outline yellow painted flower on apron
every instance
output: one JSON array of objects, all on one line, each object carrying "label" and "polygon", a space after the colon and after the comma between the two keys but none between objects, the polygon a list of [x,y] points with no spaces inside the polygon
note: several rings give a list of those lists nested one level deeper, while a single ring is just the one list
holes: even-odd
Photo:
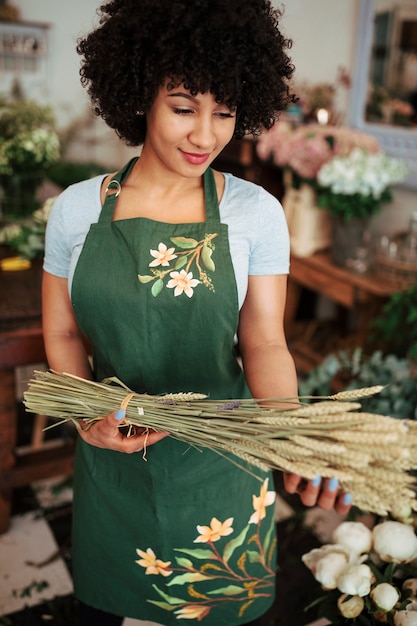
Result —
[{"label": "yellow painted flower on apron", "polygon": [[[170,279],[165,286],[174,289],[174,296],[179,296],[185,293],[190,299],[193,295],[195,287],[202,284],[210,290],[215,291],[212,279],[207,272],[211,274],[215,272],[215,264],[212,257],[215,247],[213,240],[218,233],[205,234],[205,238],[199,241],[191,237],[169,237],[173,247],[169,247],[163,242],[159,243],[157,249],[150,249],[150,253],[153,259],[148,265],[151,269],[152,274],[138,274],[138,279],[142,284],[153,283],[151,290],[152,295],[156,297],[161,293],[165,285],[165,280],[169,275]],[[194,266],[199,278],[195,278],[191,270]]]},{"label": "yellow painted flower on apron", "polygon": [[143,558],[134,562],[146,568],[146,574],[160,574],[164,576],[169,576],[172,572],[172,570],[168,569],[172,562],[164,562],[156,558],[154,551],[150,547],[145,552],[141,550],[137,549],[137,554]]},{"label": "yellow painted flower on apron", "polygon": [[[165,587],[178,587],[182,592],[168,593],[156,585],[152,586],[161,599],[157,600],[148,599],[148,602],[168,611],[173,611],[178,619],[195,619],[202,622],[211,610],[220,606],[226,601],[236,604],[236,614],[241,617],[249,606],[258,598],[272,596],[274,584],[275,519],[273,514],[267,528],[262,528],[262,522],[266,517],[266,508],[272,505],[275,500],[275,491],[268,491],[269,478],[265,478],[258,495],[253,495],[252,500],[254,511],[247,524],[238,534],[233,527],[233,516],[222,522],[213,516],[209,525],[197,525],[198,536],[192,543],[203,543],[207,547],[195,548],[176,548],[174,551],[182,554],[175,557],[176,565],[158,559],[152,549],[136,550],[141,559],[134,562],[145,568],[145,574],[172,577]],[[247,574],[246,563],[259,564],[259,575]],[[205,587],[204,594],[198,591],[198,582],[211,583],[210,591]],[[252,524],[256,524],[255,531],[251,534]],[[232,537],[227,542],[223,541],[228,536]]]}]

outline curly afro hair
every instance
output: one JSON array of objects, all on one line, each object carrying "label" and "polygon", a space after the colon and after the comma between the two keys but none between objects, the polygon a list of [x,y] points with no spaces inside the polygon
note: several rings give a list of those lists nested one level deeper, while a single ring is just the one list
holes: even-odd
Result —
[{"label": "curly afro hair", "polygon": [[272,126],[279,114],[293,98],[288,83],[295,69],[285,51],[291,47],[291,41],[283,36],[277,26],[282,12],[272,8],[270,0],[111,0],[100,7],[100,23],[97,29],[78,41],[77,52],[83,57],[80,72],[82,84],[86,87],[96,112],[128,145],[137,146],[144,142],[146,134],[146,117],[137,113],[149,110],[162,84],[169,78],[173,87],[182,84],[193,94],[211,92],[218,102],[237,108],[235,137],[240,138],[249,133],[256,134]]}]

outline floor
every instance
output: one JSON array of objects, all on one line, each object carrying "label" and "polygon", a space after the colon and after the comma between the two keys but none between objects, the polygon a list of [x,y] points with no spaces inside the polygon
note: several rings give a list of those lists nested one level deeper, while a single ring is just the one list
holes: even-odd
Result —
[{"label": "floor", "polygon": [[[75,602],[72,594],[70,530],[72,493],[71,477],[64,477],[43,481],[15,491],[11,524],[8,532],[0,536],[0,626],[77,625]],[[342,519],[334,513],[324,514],[320,509],[312,509],[307,512],[300,508],[294,497],[278,496],[276,510],[276,518],[280,542],[277,583],[277,599],[274,607],[263,619],[261,626],[324,626],[329,623],[325,620],[317,620],[314,612],[306,613],[304,609],[315,596],[318,590],[316,582],[300,560],[301,555],[313,547],[329,540],[332,530]],[[157,626],[149,622],[126,619],[123,626]],[[279,476],[277,487],[280,493]]]}]

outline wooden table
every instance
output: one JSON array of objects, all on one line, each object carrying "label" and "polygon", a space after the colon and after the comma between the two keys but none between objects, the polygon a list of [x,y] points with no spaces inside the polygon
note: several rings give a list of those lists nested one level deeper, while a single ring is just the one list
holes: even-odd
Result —
[{"label": "wooden table", "polygon": [[[8,529],[10,519],[12,490],[36,480],[71,472],[74,450],[74,442],[63,442],[52,448],[46,448],[21,454],[16,451],[17,433],[17,409],[15,371],[17,367],[46,361],[41,326],[41,280],[42,270],[40,261],[34,261],[30,269],[16,272],[7,272],[0,270],[0,534]],[[2,249],[0,256],[5,256],[6,252]],[[34,419],[29,413],[27,419]]]},{"label": "wooden table", "polygon": [[369,335],[370,325],[371,320],[377,316],[383,305],[391,295],[400,289],[399,285],[382,279],[372,272],[365,274],[359,274],[333,264],[328,253],[319,253],[308,257],[300,257],[292,256],[288,286],[288,293],[285,320],[286,330],[290,340],[292,352],[299,370],[304,371],[309,371],[321,361],[325,355],[324,351],[310,348],[308,344],[308,330],[307,335],[296,337],[296,320],[302,288],[306,288],[329,299],[338,306],[339,312],[355,311],[356,323],[350,334],[349,341],[350,345],[364,346]]}]

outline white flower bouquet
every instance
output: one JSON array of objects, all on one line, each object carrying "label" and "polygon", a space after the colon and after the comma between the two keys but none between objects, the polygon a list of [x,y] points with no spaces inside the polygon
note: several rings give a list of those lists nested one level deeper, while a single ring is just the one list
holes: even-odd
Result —
[{"label": "white flower bouquet", "polygon": [[45,201],[43,205],[33,213],[31,217],[15,222],[8,223],[0,229],[0,245],[6,245],[13,249],[22,257],[29,260],[43,256],[45,247],[45,238],[46,226],[50,211],[55,200],[54,196]]},{"label": "white flower bouquet", "polygon": [[320,615],[327,618],[333,626],[352,624],[371,626],[379,624],[389,624],[393,626],[417,626],[417,539],[410,511],[402,510],[403,521],[384,520],[370,529],[360,521],[345,521],[336,528],[332,537],[333,543],[324,545],[303,555],[302,560],[326,592],[309,606],[320,604]]},{"label": "white flower bouquet", "polygon": [[17,170],[34,171],[43,170],[58,160],[60,153],[60,144],[58,136],[56,132],[45,128],[34,128],[36,129],[24,130],[11,137],[0,141],[0,174],[12,176]]},{"label": "white flower bouquet", "polygon": [[332,214],[346,221],[356,218],[367,218],[378,211],[382,203],[391,200],[390,186],[403,181],[407,174],[407,168],[403,161],[390,157],[382,152],[369,152],[360,148],[355,148],[346,156],[336,156],[322,166],[317,174],[318,192],[317,205],[329,209]]}]

